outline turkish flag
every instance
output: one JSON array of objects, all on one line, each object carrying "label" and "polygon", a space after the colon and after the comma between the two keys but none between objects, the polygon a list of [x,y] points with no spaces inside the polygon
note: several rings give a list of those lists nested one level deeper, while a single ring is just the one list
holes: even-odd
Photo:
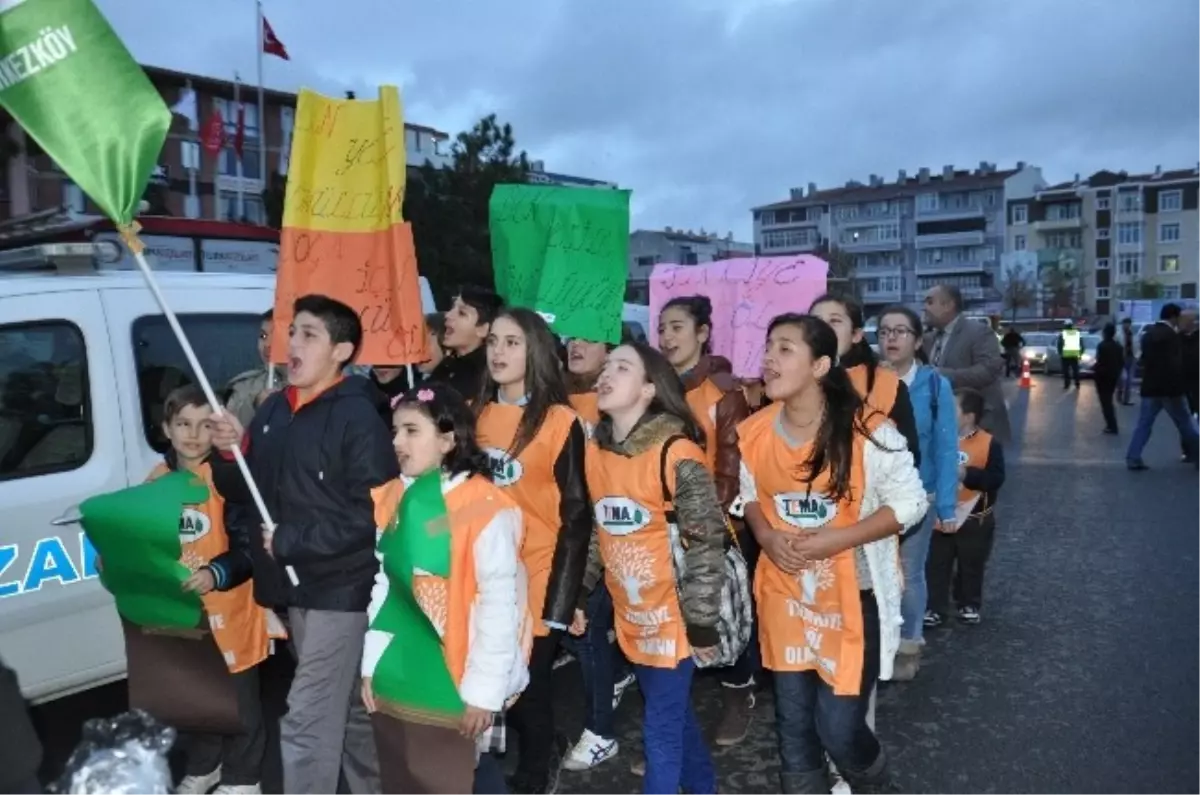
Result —
[{"label": "turkish flag", "polygon": [[245,135],[245,108],[244,103],[239,105],[237,113],[237,123],[233,146],[239,158],[242,157]]},{"label": "turkish flag", "polygon": [[269,22],[264,16],[262,19],[262,40],[261,44],[263,53],[276,56],[284,60],[290,60],[289,56],[286,49],[280,40],[276,36]]},{"label": "turkish flag", "polygon": [[218,108],[214,108],[209,116],[202,135],[202,142],[205,149],[211,155],[217,155],[225,144],[224,120]]}]

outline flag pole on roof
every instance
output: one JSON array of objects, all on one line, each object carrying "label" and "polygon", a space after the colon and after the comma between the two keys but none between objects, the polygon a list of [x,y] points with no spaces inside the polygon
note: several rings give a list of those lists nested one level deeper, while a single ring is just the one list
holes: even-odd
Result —
[{"label": "flag pole on roof", "polygon": [[[192,347],[150,269],[134,217],[163,146],[172,121],[172,112],[92,0],[0,0],[0,103],[57,164],[115,223],[178,341],[210,405],[217,414],[223,411]],[[240,449],[235,446],[233,454],[269,533],[275,527]],[[289,577],[297,581],[289,566]]]}]

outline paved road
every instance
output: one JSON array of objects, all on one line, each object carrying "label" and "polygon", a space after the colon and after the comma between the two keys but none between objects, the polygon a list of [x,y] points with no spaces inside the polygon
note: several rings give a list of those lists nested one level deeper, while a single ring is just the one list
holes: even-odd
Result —
[{"label": "paved road", "polygon": [[[1039,378],[1031,391],[1010,390],[1010,406],[1018,442],[1009,448],[1009,479],[1001,497],[997,545],[987,585],[984,623],[977,627],[948,627],[932,634],[921,674],[914,683],[889,685],[879,693],[878,724],[901,785],[909,792],[1197,792],[1200,709],[1198,699],[1198,482],[1194,468],[1178,463],[1178,438],[1163,416],[1145,456],[1152,471],[1131,474],[1122,465],[1137,408],[1122,408],[1120,438],[1101,435],[1103,424],[1091,385],[1064,393],[1058,380]],[[742,745],[716,755],[722,792],[777,792],[777,768],[770,693],[761,699],[752,733]],[[640,782],[628,772],[629,761],[639,753],[640,699],[634,691],[617,712],[622,753],[592,772],[562,774],[562,792],[640,792]],[[67,746],[79,716],[120,709],[121,689],[110,688],[80,704],[42,709],[57,750]],[[576,737],[581,724],[577,665],[559,670],[559,720],[568,733]],[[716,724],[717,686],[710,677],[699,681],[694,698],[705,726]]]}]

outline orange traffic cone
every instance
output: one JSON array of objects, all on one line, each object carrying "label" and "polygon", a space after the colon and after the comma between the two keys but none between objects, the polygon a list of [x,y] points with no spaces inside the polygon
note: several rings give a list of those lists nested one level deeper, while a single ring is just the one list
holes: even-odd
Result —
[{"label": "orange traffic cone", "polygon": [[1023,360],[1022,369],[1018,388],[1027,389],[1031,388],[1031,374],[1029,360]]}]

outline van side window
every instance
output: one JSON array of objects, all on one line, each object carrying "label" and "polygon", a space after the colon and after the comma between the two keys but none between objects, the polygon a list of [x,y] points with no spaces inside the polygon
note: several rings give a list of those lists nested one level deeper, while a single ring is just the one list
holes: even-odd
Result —
[{"label": "van side window", "polygon": [[[151,448],[162,454],[169,445],[162,430],[162,410],[166,398],[175,388],[196,382],[190,365],[163,315],[147,315],[136,319],[131,327],[144,433]],[[179,320],[219,400],[226,400],[229,381],[241,374],[263,367],[257,349],[261,315],[249,313],[209,314],[179,314]]]},{"label": "van side window", "polygon": [[80,328],[65,320],[0,325],[0,480],[17,479],[73,470],[83,466],[91,456],[93,443],[86,347]]}]

